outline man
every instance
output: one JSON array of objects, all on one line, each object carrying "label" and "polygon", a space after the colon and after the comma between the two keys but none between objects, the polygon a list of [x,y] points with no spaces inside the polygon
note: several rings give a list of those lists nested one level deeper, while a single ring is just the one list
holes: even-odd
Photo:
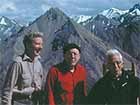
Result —
[{"label": "man", "polygon": [[32,32],[34,33],[30,33],[24,37],[23,43],[25,48],[24,54],[23,54],[15,59],[9,68],[8,72],[7,73],[6,78],[3,89],[2,94],[2,105],[9,105],[14,104],[14,101],[16,101],[17,105],[32,105],[33,103],[31,100],[33,94],[36,94],[36,92],[40,91],[42,87],[43,71],[42,66],[39,60],[40,58],[39,54],[43,46],[42,46],[43,44],[42,33],[38,32]]},{"label": "man", "polygon": [[121,53],[117,50],[116,49],[112,49],[107,52],[107,69],[109,69],[109,71],[105,74],[103,78],[102,78],[98,81],[95,84],[88,96],[89,101],[87,101],[91,104],[112,105],[121,105],[119,104],[128,105],[136,105],[138,100],[137,100],[139,96],[140,99],[140,80],[129,72],[123,70],[123,61]]},{"label": "man", "polygon": [[86,71],[84,67],[77,62],[80,60],[80,55],[81,51],[79,47],[75,44],[71,43],[64,46],[63,51],[64,56],[64,60],[63,62],[56,65],[52,67],[51,68],[48,73],[46,81],[46,88],[48,96],[49,105],[59,105],[57,104],[64,105],[70,105],[83,103],[83,100],[86,95]]}]

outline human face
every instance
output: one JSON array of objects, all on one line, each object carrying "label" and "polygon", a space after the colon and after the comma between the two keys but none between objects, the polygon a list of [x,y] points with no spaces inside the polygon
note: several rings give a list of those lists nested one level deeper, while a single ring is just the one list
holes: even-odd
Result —
[{"label": "human face", "polygon": [[64,54],[64,58],[67,63],[72,67],[73,67],[77,64],[80,59],[80,53],[78,49],[74,48],[72,49],[71,49]]},{"label": "human face", "polygon": [[32,52],[34,56],[38,56],[40,54],[41,50],[43,47],[43,41],[42,37],[35,37],[34,39],[33,37],[32,46]]},{"label": "human face", "polygon": [[123,66],[123,62],[119,55],[115,54],[117,55],[113,55],[112,58],[111,56],[108,62],[108,67],[111,72],[116,76],[117,76],[121,75]]}]

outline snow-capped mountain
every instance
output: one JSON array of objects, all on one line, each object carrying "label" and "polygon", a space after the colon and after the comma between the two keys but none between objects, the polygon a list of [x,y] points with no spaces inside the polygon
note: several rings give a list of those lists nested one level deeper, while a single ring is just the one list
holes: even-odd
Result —
[{"label": "snow-capped mountain", "polygon": [[18,23],[13,20],[11,20],[8,18],[3,16],[1,17],[0,18],[0,40],[4,40],[9,37],[13,34],[17,33],[21,28],[21,27]]},{"label": "snow-capped mountain", "polygon": [[139,60],[140,60],[140,49],[138,49],[140,45],[140,9],[140,4],[135,4],[133,7],[128,10],[124,11],[122,11],[118,9],[113,8],[106,10],[98,14],[93,18],[91,20],[91,18],[87,20],[83,23],[82,24],[83,26],[92,32],[97,36],[108,43],[115,44],[121,48],[132,56]]},{"label": "snow-capped mountain", "polygon": [[99,14],[104,16],[110,19],[114,17],[119,17],[119,16],[124,14],[128,12],[128,10],[125,10],[125,11],[114,8],[109,9],[102,11],[104,12],[99,13]]},{"label": "snow-capped mountain", "polygon": [[109,28],[113,28],[119,26],[119,25],[123,25],[127,26],[130,22],[130,21],[139,20],[140,12],[140,4],[135,4],[133,7],[128,10],[122,10],[115,8],[111,8],[103,11],[99,13],[95,16],[89,16],[87,17],[82,15],[73,17],[74,20],[78,23],[79,23],[87,28],[87,27],[90,28],[91,31],[93,32],[96,26],[96,24],[95,24],[97,20],[100,20],[100,22],[106,29],[107,30],[109,26]]},{"label": "snow-capped mountain", "polygon": [[92,20],[93,22],[95,18],[99,16],[97,15],[102,15],[107,18],[110,19],[114,19],[112,18],[119,20],[121,22],[123,22],[123,18],[119,18],[120,16],[125,14],[129,12],[129,10],[123,10],[125,11],[114,8],[110,8],[112,9],[108,9],[103,11],[99,13],[95,16],[87,16],[83,15],[75,16],[71,16],[72,19],[78,23],[79,23],[85,26],[87,24],[92,22]]},{"label": "snow-capped mountain", "polygon": [[134,8],[129,9],[129,14],[133,15],[131,16],[140,15],[140,4],[136,4],[132,7]]},{"label": "snow-capped mountain", "polygon": [[77,16],[79,15],[75,16],[70,16],[72,19],[78,23],[80,23],[84,22],[92,17],[93,16],[81,15]]}]

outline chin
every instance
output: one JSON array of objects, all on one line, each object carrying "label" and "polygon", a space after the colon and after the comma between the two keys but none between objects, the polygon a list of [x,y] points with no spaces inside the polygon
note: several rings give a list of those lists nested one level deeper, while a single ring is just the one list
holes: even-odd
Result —
[{"label": "chin", "polygon": [[35,56],[39,56],[39,53],[35,53]]},{"label": "chin", "polygon": [[76,63],[72,63],[71,66],[76,66]]}]

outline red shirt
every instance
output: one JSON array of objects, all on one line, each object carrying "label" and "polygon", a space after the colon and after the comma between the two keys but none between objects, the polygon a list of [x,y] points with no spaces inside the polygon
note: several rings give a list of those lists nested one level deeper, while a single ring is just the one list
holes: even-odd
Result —
[{"label": "red shirt", "polygon": [[46,88],[48,96],[48,100],[50,105],[61,104],[68,105],[72,105],[77,101],[80,99],[82,100],[82,97],[86,96],[86,71],[84,67],[82,65],[78,64],[76,65],[75,70],[76,71],[72,72],[68,71],[66,66],[65,63],[61,63],[57,65],[52,67],[49,71],[48,75],[47,76],[46,84]]}]

